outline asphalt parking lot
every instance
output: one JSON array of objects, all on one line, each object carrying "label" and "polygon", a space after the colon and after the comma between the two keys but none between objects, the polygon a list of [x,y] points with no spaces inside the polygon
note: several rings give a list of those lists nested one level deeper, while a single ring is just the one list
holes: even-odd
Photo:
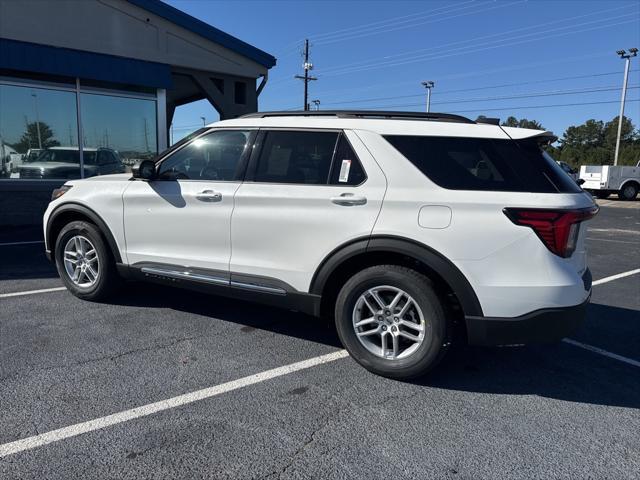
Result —
[{"label": "asphalt parking lot", "polygon": [[590,266],[596,283],[586,322],[570,341],[555,345],[512,348],[454,348],[434,374],[415,382],[394,381],[371,375],[342,353],[335,332],[326,322],[295,313],[178,290],[132,283],[110,304],[86,303],[61,290],[10,296],[6,294],[61,287],[55,271],[43,256],[40,229],[7,229],[0,234],[0,478],[217,478],[364,478],[368,479],[471,478],[640,478],[640,273],[612,279],[614,275],[640,269],[640,201],[629,203],[608,200],[589,228]]}]

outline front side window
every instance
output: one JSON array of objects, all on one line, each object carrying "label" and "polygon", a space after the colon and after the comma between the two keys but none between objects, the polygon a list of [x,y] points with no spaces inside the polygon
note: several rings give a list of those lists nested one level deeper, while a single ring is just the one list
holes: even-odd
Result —
[{"label": "front side window", "polygon": [[165,159],[160,165],[159,178],[169,180],[195,180],[228,181],[238,180],[243,158],[248,145],[251,132],[247,131],[230,130],[226,131],[219,130],[197,138]]},{"label": "front side window", "polygon": [[579,187],[566,176],[560,167],[546,156],[534,139],[517,141],[500,139],[390,135],[383,137],[426,176],[439,186],[449,189],[551,193],[576,193],[580,191]]},{"label": "front side window", "polygon": [[303,184],[327,184],[337,139],[339,134],[335,132],[291,131],[268,131],[265,135],[255,174],[255,182]]}]

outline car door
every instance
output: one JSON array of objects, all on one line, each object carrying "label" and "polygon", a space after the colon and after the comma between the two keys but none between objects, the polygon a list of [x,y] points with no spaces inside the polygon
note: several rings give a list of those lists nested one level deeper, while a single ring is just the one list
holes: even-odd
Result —
[{"label": "car door", "polygon": [[230,266],[232,282],[251,284],[252,288],[307,291],[316,268],[331,251],[352,240],[369,236],[379,212],[386,187],[385,177],[374,159],[356,135],[350,132],[318,130],[274,130],[261,130],[254,150],[246,179],[236,193],[231,232],[233,249]]},{"label": "car door", "polygon": [[193,279],[215,283],[228,283],[230,251],[230,223],[234,202],[234,195],[243,177],[250,145],[255,133],[248,130],[220,129],[199,136],[162,159],[157,168],[157,181],[132,181],[124,193],[124,224],[127,258],[130,265],[169,272],[166,276],[191,275]]}]

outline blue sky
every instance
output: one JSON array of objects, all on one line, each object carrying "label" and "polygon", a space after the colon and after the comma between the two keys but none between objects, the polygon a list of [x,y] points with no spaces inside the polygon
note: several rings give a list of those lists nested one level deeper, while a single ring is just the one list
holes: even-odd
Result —
[{"label": "blue sky", "polygon": [[[259,99],[260,111],[302,108],[303,82],[292,78],[302,70],[301,50],[304,38],[310,37],[313,74],[319,78],[310,86],[310,99],[320,99],[322,109],[345,109],[358,108],[424,111],[424,91],[420,81],[433,79],[432,111],[455,112],[474,118],[480,114],[505,118],[511,115],[537,120],[559,135],[569,126],[593,118],[608,121],[618,114],[624,64],[614,52],[622,48],[640,47],[640,1],[523,0],[397,1],[246,1],[167,0],[170,4],[275,56],[278,64],[270,72],[269,82]],[[178,108],[174,120],[175,138],[185,135],[202,123],[202,115],[209,122],[217,120],[217,112],[203,101]],[[640,100],[640,59],[639,55],[632,62],[627,100]],[[628,101],[625,113],[640,127],[640,102]]]}]

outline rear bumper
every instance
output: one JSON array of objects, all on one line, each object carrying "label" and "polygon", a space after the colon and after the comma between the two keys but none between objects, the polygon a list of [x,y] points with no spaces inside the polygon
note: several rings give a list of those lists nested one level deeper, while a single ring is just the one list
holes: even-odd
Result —
[{"label": "rear bumper", "polygon": [[575,331],[584,320],[586,313],[586,307],[590,299],[590,294],[586,301],[576,306],[542,309],[515,318],[493,317],[486,317],[466,316],[466,322],[469,345],[491,346],[536,343],[549,343],[558,341]]}]

